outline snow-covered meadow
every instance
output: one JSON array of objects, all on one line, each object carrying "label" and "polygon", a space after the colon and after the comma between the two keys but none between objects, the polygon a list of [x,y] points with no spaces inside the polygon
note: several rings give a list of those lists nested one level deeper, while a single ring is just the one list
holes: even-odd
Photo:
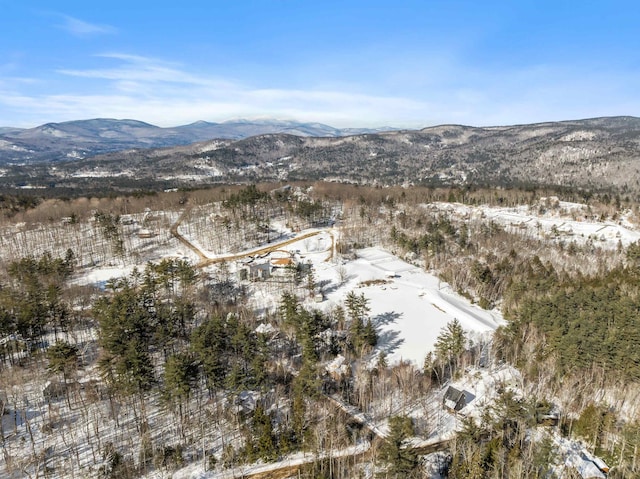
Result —
[{"label": "snow-covered meadow", "polygon": [[[344,303],[347,294],[352,291],[366,296],[370,310],[369,315],[379,332],[378,351],[384,351],[391,363],[409,361],[421,366],[428,352],[432,351],[438,335],[447,324],[456,318],[468,333],[470,338],[477,338],[492,332],[504,322],[498,310],[486,311],[454,292],[448,285],[418,266],[409,263],[378,247],[372,247],[356,251],[356,258],[348,260],[337,256],[333,250],[340,233],[337,229],[313,230],[299,232],[304,239],[290,242],[270,255],[264,255],[259,259],[266,261],[287,251],[297,261],[312,265],[319,291],[324,301],[318,302],[313,298],[306,299],[307,306],[327,311]],[[254,282],[252,303],[256,310],[267,312],[276,310],[282,290]],[[220,258],[220,256],[204,251],[207,257]],[[254,250],[235,253],[251,255]],[[310,237],[305,237],[311,233],[318,233]]]},{"label": "snow-covered meadow", "polygon": [[449,322],[457,319],[471,337],[493,332],[504,321],[499,311],[486,311],[471,303],[466,299],[454,293],[448,285],[419,267],[410,264],[379,248],[368,248],[357,252],[357,259],[338,266],[331,263],[315,263],[319,280],[328,279],[335,281],[337,268],[344,267],[348,281],[327,293],[327,307],[342,303],[349,291],[355,290],[358,294],[363,293],[369,301],[370,315],[374,323],[379,329],[379,349],[385,351],[390,362],[411,361],[421,366],[427,353],[432,351],[438,335]]}]

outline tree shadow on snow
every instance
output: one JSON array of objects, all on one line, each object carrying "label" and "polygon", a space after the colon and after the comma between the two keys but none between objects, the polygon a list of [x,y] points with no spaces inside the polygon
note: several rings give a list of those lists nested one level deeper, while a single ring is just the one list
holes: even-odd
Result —
[{"label": "tree shadow on snow", "polygon": [[37,411],[32,409],[27,408],[23,410],[11,409],[5,410],[4,415],[1,419],[3,421],[3,425],[4,430],[7,430],[14,426],[21,427],[28,421],[31,421],[36,418],[42,415],[41,411]]},{"label": "tree shadow on snow", "polygon": [[357,277],[356,275],[350,275],[345,277],[343,281],[333,282],[330,280],[322,280],[318,282],[319,290],[323,292],[323,294],[328,294],[332,293],[336,291],[347,283],[351,280]]},{"label": "tree shadow on snow", "polygon": [[385,331],[378,334],[377,348],[387,355],[391,354],[404,342],[404,338],[399,338],[400,332],[398,331]]},{"label": "tree shadow on snow", "polygon": [[372,318],[372,323],[375,328],[379,328],[379,327],[393,323],[396,323],[398,319],[402,316],[402,314],[394,311],[379,314]]}]

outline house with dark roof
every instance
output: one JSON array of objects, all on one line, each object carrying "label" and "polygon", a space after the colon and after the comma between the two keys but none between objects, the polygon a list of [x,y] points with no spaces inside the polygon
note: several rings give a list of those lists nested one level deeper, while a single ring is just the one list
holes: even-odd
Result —
[{"label": "house with dark roof", "polygon": [[593,460],[594,464],[605,474],[609,473],[610,468],[609,467],[602,459],[594,455]]},{"label": "house with dark roof", "polygon": [[451,386],[449,386],[443,397],[442,403],[444,408],[450,412],[454,412],[456,413],[467,405],[467,398],[464,391],[461,391]]}]

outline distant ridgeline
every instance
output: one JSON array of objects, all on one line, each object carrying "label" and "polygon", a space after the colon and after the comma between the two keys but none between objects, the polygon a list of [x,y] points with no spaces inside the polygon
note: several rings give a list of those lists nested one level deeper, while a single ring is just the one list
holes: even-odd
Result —
[{"label": "distant ridgeline", "polygon": [[13,131],[0,136],[0,159],[4,187],[19,190],[39,188],[56,189],[63,195],[75,190],[104,191],[106,186],[120,191],[153,190],[227,183],[314,181],[320,180],[367,185],[412,185],[460,187],[488,186],[501,187],[569,188],[592,192],[606,192],[634,199],[640,194],[640,119],[631,117],[614,117],[537,124],[482,128],[454,125],[430,127],[421,130],[387,131],[340,130],[290,124],[251,129],[243,123],[240,136],[200,124],[165,130],[148,124],[120,125],[116,120],[95,120],[91,123],[52,124],[30,130]]}]

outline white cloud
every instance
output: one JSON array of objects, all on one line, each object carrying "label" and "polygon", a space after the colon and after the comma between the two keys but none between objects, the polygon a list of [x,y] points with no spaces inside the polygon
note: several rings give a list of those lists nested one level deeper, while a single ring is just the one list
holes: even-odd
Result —
[{"label": "white cloud", "polygon": [[[460,123],[479,126],[498,125],[636,113],[640,107],[639,102],[629,103],[638,78],[609,71],[598,75],[547,65],[509,71],[457,69],[459,81],[451,82],[453,66],[440,79],[430,74],[428,87],[420,88],[420,84],[384,89],[355,78],[352,83],[321,87],[297,88],[276,87],[268,88],[248,82],[191,72],[183,65],[154,58],[120,53],[99,54],[107,64],[101,68],[58,70],[64,80],[56,92],[6,78],[0,82],[0,125],[31,126],[46,122],[98,117],[135,118],[163,126],[172,126],[197,120],[220,121],[232,118],[272,117],[324,122],[337,126],[378,126],[385,125],[415,128],[442,123]],[[284,74],[281,85],[287,85]]]},{"label": "white cloud", "polygon": [[113,26],[90,23],[80,19],[64,14],[57,14],[61,19],[63,23],[56,26],[62,29],[73,35],[81,37],[106,34],[113,34],[117,33],[117,29]]},{"label": "white cloud", "polygon": [[119,65],[115,67],[83,70],[73,69],[62,69],[57,71],[61,74],[74,77],[121,82],[146,82],[151,83],[186,84],[196,86],[225,87],[228,82],[193,75],[181,69],[181,65],[143,56],[115,53],[107,53],[96,56],[107,59],[120,61]]},{"label": "white cloud", "polygon": [[198,120],[223,120],[233,117],[250,117],[265,116],[329,122],[338,126],[379,125],[391,117],[417,118],[422,115],[426,106],[423,102],[397,96],[374,95],[356,92],[325,89],[308,89],[262,88],[214,76],[196,75],[185,70],[182,65],[147,57],[118,53],[98,55],[108,60],[117,60],[116,66],[93,69],[63,69],[56,73],[83,81],[96,82],[100,89],[108,93],[98,95],[62,94],[0,99],[0,103],[15,108],[37,108],[40,114],[48,117],[69,119],[95,117],[135,118],[166,126]]},{"label": "white cloud", "polygon": [[420,109],[420,104],[401,98],[385,98],[336,92],[269,90],[236,90],[213,91],[192,91],[182,96],[173,95],[170,99],[161,95],[133,96],[124,92],[105,95],[81,95],[1,96],[0,103],[13,110],[37,111],[40,118],[36,123],[98,117],[131,118],[143,120],[162,126],[173,126],[201,119],[217,121],[240,117],[250,118],[261,117],[286,118],[307,121],[321,121],[339,126],[380,125],[391,115],[412,111],[415,119],[415,110]]}]

